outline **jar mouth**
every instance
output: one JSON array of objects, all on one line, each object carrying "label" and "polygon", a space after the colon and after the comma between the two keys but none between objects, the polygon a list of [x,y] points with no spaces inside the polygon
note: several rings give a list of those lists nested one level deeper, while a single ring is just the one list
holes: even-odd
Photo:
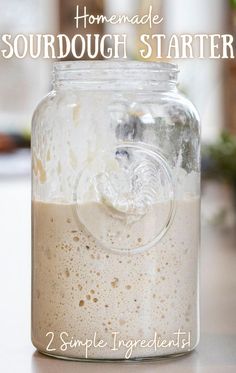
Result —
[{"label": "jar mouth", "polygon": [[127,88],[134,85],[136,88],[145,89],[145,87],[160,87],[160,84],[169,84],[176,85],[179,70],[177,65],[175,64],[164,62],[135,61],[131,60],[122,60],[102,61],[97,61],[71,61],[55,62],[53,65],[54,83],[59,86],[65,84],[66,82],[71,84],[76,83],[81,87],[88,84],[99,85],[100,83],[100,89],[108,87],[110,81],[111,88],[116,89],[122,86],[122,89]]}]

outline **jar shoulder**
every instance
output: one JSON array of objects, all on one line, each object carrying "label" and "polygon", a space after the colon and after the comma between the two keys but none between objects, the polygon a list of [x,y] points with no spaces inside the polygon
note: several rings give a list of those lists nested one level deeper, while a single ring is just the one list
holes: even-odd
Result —
[{"label": "jar shoulder", "polygon": [[185,113],[188,115],[190,115],[196,119],[196,121],[200,122],[200,117],[197,109],[192,101],[179,91],[175,91],[177,92],[169,92],[163,93],[163,99],[169,106],[170,107],[178,108],[180,112]]},{"label": "jar shoulder", "polygon": [[40,102],[39,102],[34,111],[32,118],[32,128],[33,130],[41,118],[45,116],[50,108],[52,108],[55,104],[55,103],[57,96],[56,91],[53,90],[48,93],[48,94],[44,96]]},{"label": "jar shoulder", "polygon": [[193,127],[199,129],[200,125],[200,121],[198,111],[192,102],[178,91],[174,92],[143,92],[121,93],[101,91],[95,91],[59,90],[53,90],[47,94],[37,106],[32,119],[32,126],[33,130],[39,123],[47,122],[49,126],[51,121],[55,122],[56,117],[60,118],[67,114],[69,115],[78,107],[83,111],[83,106],[89,107],[90,113],[97,111],[98,107],[94,104],[99,103],[99,108],[105,110],[108,114],[112,114],[112,107],[117,111],[128,112],[132,111],[148,113],[155,118],[161,117],[165,119],[166,123],[179,124]]}]

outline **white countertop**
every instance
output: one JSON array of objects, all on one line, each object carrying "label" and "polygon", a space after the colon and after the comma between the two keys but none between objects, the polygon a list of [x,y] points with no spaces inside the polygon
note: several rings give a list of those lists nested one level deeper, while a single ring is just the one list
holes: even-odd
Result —
[{"label": "white countertop", "polygon": [[147,363],[85,363],[64,361],[46,357],[36,352],[30,341],[30,214],[30,178],[20,178],[18,179],[0,180],[0,260],[1,265],[0,278],[1,301],[0,306],[1,325],[0,330],[0,371],[4,373],[64,373],[83,372],[87,373],[99,371],[106,373],[119,372],[138,372],[199,373],[236,373],[236,232],[233,238],[231,233],[224,233],[212,227],[204,228],[202,234],[201,265],[201,341],[195,352],[184,357]]}]

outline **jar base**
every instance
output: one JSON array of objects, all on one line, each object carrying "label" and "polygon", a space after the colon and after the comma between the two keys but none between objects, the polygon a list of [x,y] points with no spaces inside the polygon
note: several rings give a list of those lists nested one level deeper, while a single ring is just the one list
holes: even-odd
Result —
[{"label": "jar base", "polygon": [[167,360],[182,357],[191,354],[194,350],[195,348],[191,349],[193,350],[170,354],[159,356],[141,357],[137,357],[126,359],[119,358],[115,359],[101,358],[80,358],[65,356],[53,354],[37,349],[38,352],[46,356],[57,359],[69,361],[73,361],[93,363],[129,363],[146,362],[150,362]]}]

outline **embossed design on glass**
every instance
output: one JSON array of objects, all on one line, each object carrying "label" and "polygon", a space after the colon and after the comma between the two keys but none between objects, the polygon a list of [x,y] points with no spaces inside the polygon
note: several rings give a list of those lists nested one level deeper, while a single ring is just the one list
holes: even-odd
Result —
[{"label": "embossed design on glass", "polygon": [[[102,152],[82,170],[76,182],[74,195],[74,199],[77,204],[77,212],[79,220],[84,226],[105,249],[121,252],[140,252],[151,247],[161,239],[170,226],[174,213],[174,187],[171,172],[167,162],[157,149],[141,143],[137,145],[129,142],[120,145],[108,152]],[[94,208],[94,213],[104,217],[96,221],[92,220],[83,205],[83,201],[91,199],[97,202]],[[133,240],[134,234],[138,230],[143,239],[137,241]],[[160,212],[159,203],[163,208]]]}]

